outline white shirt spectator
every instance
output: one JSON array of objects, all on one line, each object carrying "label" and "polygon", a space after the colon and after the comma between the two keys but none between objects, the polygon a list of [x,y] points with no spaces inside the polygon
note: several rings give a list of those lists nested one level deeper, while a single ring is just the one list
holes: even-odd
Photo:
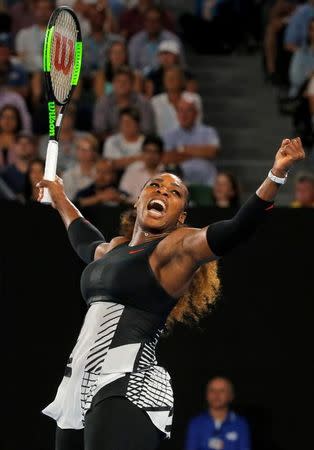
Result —
[{"label": "white shirt spectator", "polygon": [[[195,126],[189,130],[181,128],[180,126],[174,130],[167,133],[163,136],[166,150],[174,150],[181,146],[196,145],[211,145],[220,147],[220,141],[219,136],[215,128],[200,124],[195,124]],[[184,181],[190,184],[196,184],[213,185],[217,172],[215,165],[207,159],[195,157],[180,164],[184,177]]]},{"label": "white shirt spectator", "polygon": [[[155,115],[156,126],[157,128],[157,134],[162,135],[178,127],[179,125],[177,116],[177,112],[173,104],[169,100],[167,93],[163,93],[152,97],[151,101]],[[198,108],[199,112],[197,122],[198,123],[202,122],[203,112],[202,101],[199,94],[194,93],[195,101],[199,104]]]},{"label": "white shirt spectator", "polygon": [[30,27],[22,29],[17,33],[15,41],[15,48],[18,55],[24,67],[27,71],[31,73],[42,69],[42,52],[45,35],[45,29],[42,29],[36,24]]},{"label": "white shirt spectator", "polygon": [[70,200],[74,199],[78,191],[83,189],[90,185],[90,184],[94,182],[95,170],[96,169],[92,169],[91,173],[89,176],[82,173],[81,170],[80,165],[76,164],[75,166],[65,171],[63,175],[63,179],[64,189],[66,194]]},{"label": "white shirt spectator", "polygon": [[156,174],[161,173],[164,169],[163,165],[159,165],[153,173],[146,168],[144,161],[138,161],[131,164],[126,170],[121,179],[119,187],[120,190],[128,193],[130,197],[127,199],[131,202],[135,202],[137,199],[145,183]]},{"label": "white shirt spectator", "polygon": [[117,159],[136,155],[140,153],[144,139],[144,135],[140,135],[137,141],[131,142],[127,141],[121,133],[118,133],[108,137],[103,146],[103,157],[110,159]]}]

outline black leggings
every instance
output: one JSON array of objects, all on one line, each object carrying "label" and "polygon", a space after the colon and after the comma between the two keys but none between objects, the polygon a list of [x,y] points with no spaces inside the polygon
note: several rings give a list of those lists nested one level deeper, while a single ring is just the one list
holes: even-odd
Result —
[{"label": "black leggings", "polygon": [[111,397],[103,400],[98,403],[91,408],[86,415],[85,427],[84,430],[79,430],[61,429],[57,426],[56,437],[56,450],[156,450],[162,439],[162,434],[153,424],[145,412],[131,403],[125,397]]}]

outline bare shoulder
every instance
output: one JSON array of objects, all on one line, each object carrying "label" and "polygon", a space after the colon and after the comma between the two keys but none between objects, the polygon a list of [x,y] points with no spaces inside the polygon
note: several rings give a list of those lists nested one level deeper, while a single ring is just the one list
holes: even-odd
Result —
[{"label": "bare shoulder", "polygon": [[174,231],[159,243],[154,253],[160,264],[162,265],[170,263],[174,261],[184,264],[194,266],[208,262],[216,258],[208,245],[206,234],[207,227],[201,229],[189,227],[183,227]]},{"label": "bare shoulder", "polygon": [[189,236],[195,235],[201,230],[197,228],[187,227],[181,227],[172,232],[158,244],[155,251],[159,257],[164,257],[165,259],[169,259],[173,257],[174,253],[177,253],[180,248],[182,249],[184,244],[185,239]]},{"label": "bare shoulder", "polygon": [[126,242],[128,242],[127,238],[123,236],[116,236],[118,237],[114,237],[111,241],[107,243],[103,243],[98,246],[95,251],[94,260],[96,260],[102,257],[117,246]]}]

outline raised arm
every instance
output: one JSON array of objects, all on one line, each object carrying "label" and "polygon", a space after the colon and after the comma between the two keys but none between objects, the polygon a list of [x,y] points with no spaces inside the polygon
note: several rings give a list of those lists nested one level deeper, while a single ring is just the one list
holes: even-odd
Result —
[{"label": "raised arm", "polygon": [[[203,262],[209,261],[223,255],[232,250],[235,246],[249,238],[268,214],[272,208],[275,197],[281,185],[269,177],[266,179],[251,198],[247,201],[232,219],[215,223],[207,227],[184,236],[182,246],[183,250],[192,260],[192,264],[200,264]],[[300,138],[297,138],[292,140],[286,139],[282,142],[281,146],[277,152],[271,174],[276,177],[283,180],[287,175],[288,170],[298,161],[304,159],[305,155]]]},{"label": "raised arm", "polygon": [[80,212],[67,197],[64,191],[62,180],[57,176],[55,181],[42,180],[37,186],[41,188],[38,200],[40,201],[42,197],[44,187],[48,188],[53,202],[53,207],[57,209],[67,229],[70,242],[76,252],[85,263],[89,263],[94,260],[96,248],[105,243],[105,239],[101,232],[85,219]]}]

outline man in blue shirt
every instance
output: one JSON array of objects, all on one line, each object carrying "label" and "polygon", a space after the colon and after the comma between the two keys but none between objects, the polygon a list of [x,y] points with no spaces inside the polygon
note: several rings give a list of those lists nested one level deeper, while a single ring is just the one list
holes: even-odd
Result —
[{"label": "man in blue shirt", "polygon": [[248,425],[245,419],[235,414],[230,408],[230,404],[233,399],[233,387],[231,383],[227,378],[221,377],[215,377],[209,381],[207,386],[206,397],[208,405],[208,411],[192,419],[189,424],[185,445],[185,450],[250,450],[250,435]]},{"label": "man in blue shirt", "polygon": [[311,21],[314,17],[314,0],[309,0],[306,4],[299,6],[291,17],[288,25],[286,29],[285,34],[284,40],[286,49],[292,52],[303,46],[307,43],[309,25]]}]

